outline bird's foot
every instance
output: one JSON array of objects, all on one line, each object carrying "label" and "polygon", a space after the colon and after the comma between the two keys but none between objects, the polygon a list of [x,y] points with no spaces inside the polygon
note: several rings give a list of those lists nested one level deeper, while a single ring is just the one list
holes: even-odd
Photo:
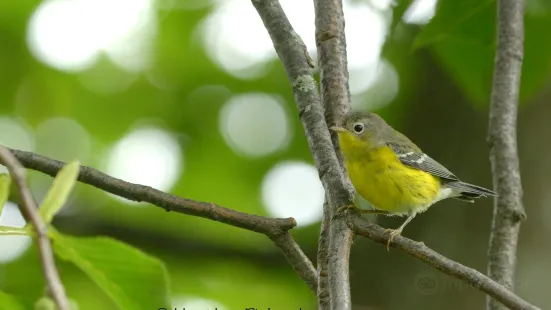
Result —
[{"label": "bird's foot", "polygon": [[385,229],[384,234],[388,232],[389,234],[389,238],[387,242],[387,251],[390,251],[390,245],[395,236],[399,235],[402,233],[402,229],[400,228],[396,229]]},{"label": "bird's foot", "polygon": [[391,213],[387,211],[373,209],[367,210],[358,208],[355,204],[352,203],[341,207],[337,209],[336,213],[339,213],[345,211],[352,211],[358,214],[358,215],[365,214],[370,214],[387,215]]},{"label": "bird's foot", "polygon": [[336,215],[342,212],[346,212],[351,211],[355,212],[359,214],[361,211],[362,210],[358,208],[352,203],[339,207],[336,211],[335,214]]},{"label": "bird's foot", "polygon": [[358,209],[358,212],[362,214],[368,214],[385,215],[389,215],[390,213],[390,212],[382,210],[371,209],[371,210]]},{"label": "bird's foot", "polygon": [[367,210],[358,208],[355,204],[352,203],[338,208],[334,215],[333,214],[333,218],[343,212],[347,212],[351,211],[355,213],[359,216],[366,214],[387,215],[391,214],[390,212],[382,210],[378,210],[374,209]]}]

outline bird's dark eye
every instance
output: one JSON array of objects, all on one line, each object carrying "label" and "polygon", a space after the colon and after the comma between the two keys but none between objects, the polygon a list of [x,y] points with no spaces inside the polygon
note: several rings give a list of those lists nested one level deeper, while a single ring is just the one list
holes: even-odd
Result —
[{"label": "bird's dark eye", "polygon": [[355,124],[353,128],[356,133],[361,133],[364,129],[364,128],[363,124],[359,123],[358,123],[356,124]]}]

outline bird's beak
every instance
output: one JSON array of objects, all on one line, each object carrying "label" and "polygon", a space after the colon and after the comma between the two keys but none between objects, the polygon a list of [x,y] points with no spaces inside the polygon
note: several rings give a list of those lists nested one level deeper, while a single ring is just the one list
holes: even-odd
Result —
[{"label": "bird's beak", "polygon": [[337,126],[333,126],[329,128],[331,130],[337,132],[345,132],[346,130],[347,129]]}]

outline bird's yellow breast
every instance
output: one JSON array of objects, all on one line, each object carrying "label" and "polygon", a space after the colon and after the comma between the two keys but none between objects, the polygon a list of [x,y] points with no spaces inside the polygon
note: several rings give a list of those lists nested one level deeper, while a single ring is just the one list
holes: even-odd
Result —
[{"label": "bird's yellow breast", "polygon": [[339,137],[341,149],[350,178],[357,192],[371,204],[374,208],[400,214],[411,212],[422,212],[432,204],[440,189],[440,180],[426,172],[408,167],[402,164],[394,152],[389,147],[385,146],[374,148],[368,147],[362,140],[355,141],[345,137]]}]

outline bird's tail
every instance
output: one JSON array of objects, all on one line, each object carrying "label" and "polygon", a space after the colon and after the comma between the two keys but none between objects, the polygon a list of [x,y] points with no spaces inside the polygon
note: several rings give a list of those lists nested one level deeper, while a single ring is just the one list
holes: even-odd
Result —
[{"label": "bird's tail", "polygon": [[457,196],[452,198],[458,199],[463,201],[474,202],[473,199],[480,198],[480,197],[497,196],[496,193],[488,189],[475,185],[459,181],[450,182],[445,184],[445,186],[451,189],[455,192],[457,192]]}]

